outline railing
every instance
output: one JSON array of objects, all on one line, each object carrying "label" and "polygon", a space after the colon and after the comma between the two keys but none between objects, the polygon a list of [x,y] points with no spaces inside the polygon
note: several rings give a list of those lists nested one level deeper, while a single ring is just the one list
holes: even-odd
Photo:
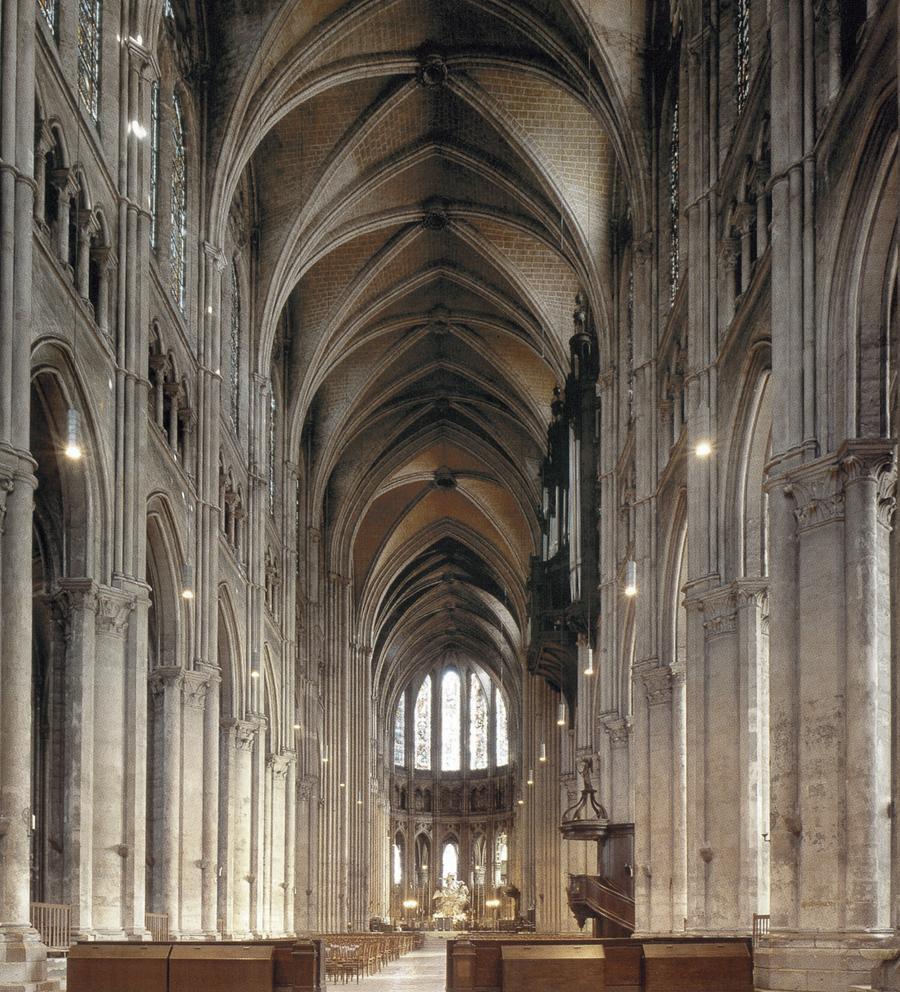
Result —
[{"label": "railing", "polygon": [[753,913],[752,946],[756,948],[761,937],[768,935],[770,922],[770,915],[766,914],[757,914]]},{"label": "railing", "polygon": [[145,928],[150,932],[152,941],[166,941],[169,939],[168,918],[168,914],[157,914],[147,913],[145,916]]},{"label": "railing", "polygon": [[635,900],[611,881],[600,876],[572,875],[567,890],[569,904],[578,917],[577,906],[591,911],[583,915],[599,916],[603,917],[632,932],[635,928]]},{"label": "railing", "polygon": [[70,906],[64,905],[41,903],[30,903],[31,924],[40,933],[42,941],[50,951],[67,951],[71,942],[70,935]]}]

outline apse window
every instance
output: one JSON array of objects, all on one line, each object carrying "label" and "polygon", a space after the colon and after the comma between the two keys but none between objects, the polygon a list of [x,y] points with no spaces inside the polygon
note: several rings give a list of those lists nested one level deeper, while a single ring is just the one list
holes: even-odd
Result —
[{"label": "apse window", "polygon": [[[487,770],[492,756],[496,768],[509,764],[509,749],[507,708],[500,687],[478,666],[457,667],[449,666],[427,673],[413,698],[414,685],[401,696],[394,711],[393,764],[401,767],[406,764],[407,729],[407,693],[415,700],[412,713],[413,767],[417,770],[431,770],[433,757],[442,772],[458,772],[464,768],[471,770]],[[433,756],[432,741],[438,745]]]}]

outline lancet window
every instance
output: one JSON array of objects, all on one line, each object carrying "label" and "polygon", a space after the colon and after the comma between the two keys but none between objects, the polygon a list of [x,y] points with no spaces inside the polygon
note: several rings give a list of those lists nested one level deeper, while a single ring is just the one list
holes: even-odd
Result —
[{"label": "lancet window", "polygon": [[173,93],[172,124],[173,152],[171,190],[171,206],[170,287],[172,295],[179,308],[184,311],[185,303],[186,251],[187,183],[187,169],[185,131],[182,107],[177,95]]},{"label": "lancet window", "polygon": [[[394,765],[406,766],[408,735],[411,731],[412,760],[415,770],[431,770],[433,760],[437,761],[442,772],[457,772],[464,768],[471,770],[487,769],[492,756],[496,767],[509,764],[509,748],[507,711],[501,688],[478,666],[458,667],[454,665],[435,669],[426,675],[413,696],[414,686],[400,697],[394,712],[393,735]],[[414,702],[411,721],[407,720],[407,693]],[[431,749],[433,740],[437,745],[434,756]]]},{"label": "lancet window", "polygon": [[405,763],[405,730],[406,726],[405,713],[405,695],[401,695],[397,707],[395,714],[394,735],[394,764],[402,767]]},{"label": "lancet window", "polygon": [[158,81],[154,80],[151,89],[150,151],[150,246],[155,252],[158,245],[158,198],[159,164],[160,120],[160,86]]},{"label": "lancet window", "polygon": [[736,74],[735,87],[737,111],[738,115],[742,113],[748,96],[750,84],[750,0],[737,0],[736,7],[736,28],[735,37],[736,49],[735,56]]},{"label": "lancet window", "polygon": [[231,295],[230,376],[230,416],[232,429],[237,433],[239,416],[239,368],[241,307],[240,290],[236,265],[232,263]]},{"label": "lancet window", "polygon": [[423,682],[416,699],[415,712],[415,768],[427,770],[431,768],[431,678],[428,674]]},{"label": "lancet window", "polygon": [[78,82],[81,101],[93,119],[97,123],[99,115],[101,0],[79,0],[78,43]]},{"label": "lancet window", "polygon": [[673,304],[678,289],[679,269],[679,104],[676,98],[673,113],[669,161],[669,207],[671,231],[669,270],[671,300]]},{"label": "lancet window", "polygon": [[275,506],[275,430],[277,409],[274,390],[270,384],[269,391],[268,448],[269,494],[269,512],[273,514]]}]

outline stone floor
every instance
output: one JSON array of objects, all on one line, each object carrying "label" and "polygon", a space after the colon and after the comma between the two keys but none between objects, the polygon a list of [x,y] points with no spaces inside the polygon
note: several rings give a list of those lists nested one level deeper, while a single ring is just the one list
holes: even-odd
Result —
[{"label": "stone floor", "polygon": [[[425,944],[421,950],[411,952],[388,964],[377,974],[359,979],[359,992],[444,992],[446,985],[446,939],[432,934],[425,934]],[[347,985],[357,986],[355,980],[351,979]]]},{"label": "stone floor", "polygon": [[[446,939],[432,934],[426,934],[424,947],[420,950],[411,952],[388,964],[376,975],[360,977],[358,984],[361,992],[444,992],[446,981]],[[66,958],[53,958],[48,960],[48,978],[60,980],[60,992],[66,990]],[[328,981],[327,987],[331,989],[335,983],[339,987],[344,983]],[[351,978],[347,986],[356,986],[357,982]]]}]

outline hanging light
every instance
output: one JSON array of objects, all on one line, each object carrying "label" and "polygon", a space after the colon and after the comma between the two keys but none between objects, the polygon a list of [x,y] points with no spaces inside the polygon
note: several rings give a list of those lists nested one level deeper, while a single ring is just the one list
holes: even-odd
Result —
[{"label": "hanging light", "polygon": [[186,600],[192,599],[194,595],[193,586],[193,574],[191,565],[184,563],[182,571],[182,597]]},{"label": "hanging light", "polygon": [[524,797],[520,792],[517,801],[518,805],[524,805]]},{"label": "hanging light", "polygon": [[540,745],[540,749],[539,762],[546,762],[546,744],[542,741]]},{"label": "hanging light", "polygon": [[300,708],[295,706],[295,710],[293,728],[295,731],[299,731],[301,729],[300,714]]},{"label": "hanging light", "polygon": [[634,560],[628,560],[625,565],[624,593],[628,596],[635,596],[637,591],[636,580],[636,564]]},{"label": "hanging light", "polygon": [[362,803],[361,790],[358,790],[357,797],[357,805],[362,805]]},{"label": "hanging light", "polygon": [[530,786],[534,785],[533,773],[533,769],[529,769],[528,778],[526,784]]},{"label": "hanging light", "polygon": [[562,702],[558,704],[557,715],[557,725],[561,727],[565,726],[566,720],[566,709],[565,704]]},{"label": "hanging light", "polygon": [[69,408],[67,412],[67,442],[65,450],[66,456],[74,460],[80,459],[83,454],[80,441],[80,414],[78,410],[74,408]]},{"label": "hanging light", "polygon": [[258,713],[260,695],[259,691],[260,679],[260,675],[258,657],[258,653],[254,652],[252,655],[250,677],[250,709],[251,713]]},{"label": "hanging light", "polygon": [[695,450],[697,456],[703,458],[708,457],[711,453],[711,444],[705,440],[698,443]]},{"label": "hanging light", "polygon": [[329,759],[329,751],[328,744],[324,743],[322,746],[322,763],[327,763]]},{"label": "hanging light", "polygon": [[589,643],[588,646],[587,663],[584,672],[585,676],[590,676],[594,674],[593,661],[593,653],[592,648]]}]

